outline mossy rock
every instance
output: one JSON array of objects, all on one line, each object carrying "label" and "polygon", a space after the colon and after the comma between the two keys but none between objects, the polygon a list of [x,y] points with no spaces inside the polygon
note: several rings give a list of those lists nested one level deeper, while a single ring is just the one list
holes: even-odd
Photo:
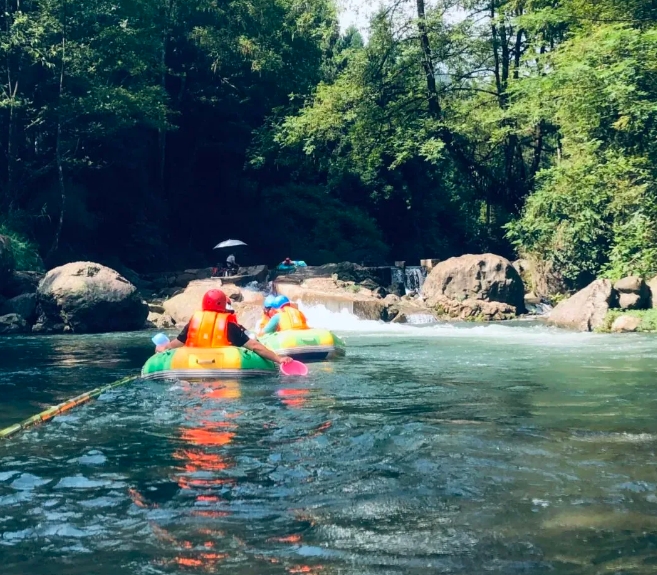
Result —
[{"label": "mossy rock", "polygon": [[619,317],[624,316],[636,317],[642,320],[637,331],[644,333],[657,333],[657,309],[643,310],[627,310],[613,309],[608,312],[606,316],[603,324],[597,331],[601,333],[611,333],[613,324]]}]

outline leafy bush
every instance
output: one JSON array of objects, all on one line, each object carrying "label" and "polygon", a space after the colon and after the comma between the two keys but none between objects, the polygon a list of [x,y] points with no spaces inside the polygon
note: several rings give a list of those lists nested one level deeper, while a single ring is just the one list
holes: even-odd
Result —
[{"label": "leafy bush", "polygon": [[43,262],[40,256],[36,243],[29,239],[27,234],[18,230],[16,224],[12,225],[12,222],[8,218],[4,221],[0,221],[0,234],[8,237],[11,241],[11,245],[15,263],[16,269],[21,270],[32,270],[39,271],[43,270]]},{"label": "leafy bush", "polygon": [[654,64],[657,53],[657,30],[641,32],[624,25],[602,25],[586,34],[576,35],[548,57],[552,72],[519,83],[516,90],[516,111],[521,117],[537,114],[559,130],[562,156],[538,176],[536,192],[528,199],[520,219],[508,226],[508,236],[519,250],[546,261],[553,261],[572,288],[581,288],[599,274],[614,279],[631,274],[652,275],[657,272],[657,169],[657,75]]}]

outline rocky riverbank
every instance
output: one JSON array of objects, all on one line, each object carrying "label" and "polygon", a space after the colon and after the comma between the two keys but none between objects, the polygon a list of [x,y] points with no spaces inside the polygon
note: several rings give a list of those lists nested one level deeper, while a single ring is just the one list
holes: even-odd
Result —
[{"label": "rocky riverbank", "polygon": [[238,276],[227,278],[211,278],[212,268],[186,270],[179,272],[139,275],[128,269],[115,270],[93,262],[73,262],[45,273],[13,271],[10,258],[1,257],[6,246],[0,243],[0,261],[4,266],[0,271],[0,333],[90,333],[177,328],[184,324],[197,308],[204,292],[214,287],[221,287],[231,299],[241,322],[251,328],[260,316],[265,292],[270,290],[287,296],[294,301],[324,306],[333,311],[347,311],[362,319],[398,323],[425,323],[433,321],[495,321],[512,319],[526,312],[524,284],[518,266],[494,254],[468,255],[443,261],[424,260],[425,268],[414,267],[414,284],[411,290],[403,284],[404,268],[392,267],[369,268],[346,262],[298,269],[286,274],[260,266],[241,269]]},{"label": "rocky riverbank", "polygon": [[46,274],[27,272],[10,272],[6,277],[0,301],[0,333],[90,333],[174,328],[182,326],[197,308],[204,292],[214,287],[221,287],[230,297],[242,324],[252,327],[260,316],[265,290],[273,290],[305,304],[323,305],[333,311],[347,311],[362,319],[398,323],[422,323],[445,320],[495,321],[513,318],[524,311],[522,279],[510,262],[492,254],[464,256],[438,263],[430,271],[420,293],[402,294],[404,285],[394,284],[392,268],[368,268],[349,263],[306,268],[287,275],[273,273],[263,266],[243,269],[239,276],[228,278],[211,278],[211,268],[140,276],[130,270],[117,271],[93,262],[74,262],[51,270]]},{"label": "rocky riverbank", "polygon": [[559,304],[549,316],[548,322],[555,326],[582,331],[596,331],[621,333],[641,331],[646,332],[657,332],[657,277],[647,282],[642,277],[630,276],[614,283],[606,279],[596,280],[584,289]]}]

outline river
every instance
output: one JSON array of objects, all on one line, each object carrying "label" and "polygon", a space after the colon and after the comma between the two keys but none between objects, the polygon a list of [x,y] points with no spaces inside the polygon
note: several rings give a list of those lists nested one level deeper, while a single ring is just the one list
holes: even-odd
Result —
[{"label": "river", "polygon": [[[0,444],[0,554],[2,575],[94,575],[178,573],[372,575],[447,573],[460,574],[651,574],[657,572],[657,383],[657,340],[650,336],[574,334],[529,323],[494,325],[387,326],[311,309],[313,319],[333,327],[348,341],[348,357],[338,362],[312,365],[308,378],[298,380],[275,377],[189,385],[183,382],[136,382]],[[137,371],[150,352],[149,334],[4,339],[0,366],[0,426],[10,425],[48,405]]]}]

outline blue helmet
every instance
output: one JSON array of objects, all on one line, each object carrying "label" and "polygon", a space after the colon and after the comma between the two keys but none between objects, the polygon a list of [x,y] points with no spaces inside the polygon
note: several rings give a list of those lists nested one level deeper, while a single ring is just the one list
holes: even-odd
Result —
[{"label": "blue helmet", "polygon": [[271,308],[275,307],[274,303],[275,304],[277,297],[273,295],[268,295],[264,300],[263,308]]},{"label": "blue helmet", "polygon": [[275,297],[272,308],[276,309],[280,309],[284,306],[290,304],[290,300],[285,296],[282,295]]}]

